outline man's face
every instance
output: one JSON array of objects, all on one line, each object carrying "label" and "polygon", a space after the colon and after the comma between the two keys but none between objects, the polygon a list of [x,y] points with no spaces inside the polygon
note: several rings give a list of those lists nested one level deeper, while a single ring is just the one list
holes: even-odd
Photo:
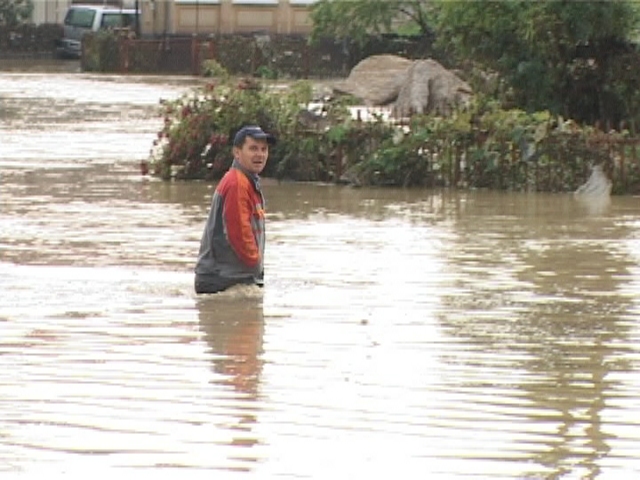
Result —
[{"label": "man's face", "polygon": [[268,144],[266,140],[257,140],[250,137],[246,137],[245,142],[241,147],[233,147],[234,158],[240,163],[240,165],[251,173],[258,174],[263,170],[266,164],[268,156]]}]

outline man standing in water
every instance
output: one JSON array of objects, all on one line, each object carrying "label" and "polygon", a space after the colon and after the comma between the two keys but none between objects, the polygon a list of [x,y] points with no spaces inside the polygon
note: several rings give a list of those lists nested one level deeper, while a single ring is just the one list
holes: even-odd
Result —
[{"label": "man standing in water", "polygon": [[276,141],[275,137],[263,131],[259,126],[250,125],[242,127],[236,134],[233,143],[233,163],[216,188],[202,237],[199,253],[195,269],[195,290],[197,294],[219,292],[238,284],[250,284],[263,285],[264,265],[265,231],[264,199],[259,183],[259,175],[266,165],[270,145],[274,145]]}]

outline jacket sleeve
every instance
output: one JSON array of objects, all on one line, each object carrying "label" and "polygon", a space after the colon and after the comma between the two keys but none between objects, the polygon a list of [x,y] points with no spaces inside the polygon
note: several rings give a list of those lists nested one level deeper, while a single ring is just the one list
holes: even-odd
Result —
[{"label": "jacket sleeve", "polygon": [[253,211],[252,198],[250,192],[250,185],[248,180],[239,175],[231,188],[226,192],[223,213],[224,224],[228,242],[240,260],[249,267],[254,267],[258,265],[260,261],[260,257],[259,250],[252,227],[252,219]]}]

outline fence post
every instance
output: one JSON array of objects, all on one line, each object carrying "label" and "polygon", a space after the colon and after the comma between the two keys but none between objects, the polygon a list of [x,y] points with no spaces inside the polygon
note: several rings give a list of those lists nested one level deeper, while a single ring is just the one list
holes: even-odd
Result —
[{"label": "fence post", "polygon": [[191,43],[191,71],[194,76],[198,76],[200,72],[199,61],[199,44],[198,39],[196,34],[193,33]]},{"label": "fence post", "polygon": [[335,182],[339,182],[342,176],[342,168],[344,152],[344,147],[341,143],[338,148],[338,153],[336,161],[336,164],[334,165],[335,169]]},{"label": "fence post", "polygon": [[129,69],[129,39],[119,34],[117,42],[119,57],[118,62],[121,73],[128,73]]},{"label": "fence post", "polygon": [[456,167],[455,162],[457,162],[457,155],[456,155],[458,148],[451,141],[447,140],[449,159],[448,170],[447,175],[448,173],[448,178],[451,187],[457,186],[455,184],[454,174]]},{"label": "fence post", "polygon": [[211,37],[209,43],[209,53],[208,51],[209,60],[216,60],[216,50],[215,41],[213,37]]},{"label": "fence post", "polygon": [[454,155],[453,161],[449,164],[453,167],[453,172],[450,171],[450,176],[451,186],[456,188],[459,186],[460,174],[460,161],[462,154],[458,148],[455,148],[455,151],[450,145],[450,152],[453,151]]},{"label": "fence post", "polygon": [[512,188],[518,188],[518,175],[520,166],[517,160],[516,149],[514,145],[510,143],[510,159],[512,174]]},{"label": "fence post", "polygon": [[[626,167],[625,165],[626,161],[626,157],[625,153],[626,149],[624,143],[620,157],[620,162],[619,175],[621,183],[626,190],[627,185],[626,184],[626,171],[625,173]],[[631,152],[633,157],[636,158],[636,141],[631,146]]]}]

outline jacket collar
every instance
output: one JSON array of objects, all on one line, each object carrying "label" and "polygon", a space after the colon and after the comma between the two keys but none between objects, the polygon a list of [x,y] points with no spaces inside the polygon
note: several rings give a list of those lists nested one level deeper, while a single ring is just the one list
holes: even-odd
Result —
[{"label": "jacket collar", "polygon": [[251,180],[257,190],[260,191],[260,185],[259,181],[260,179],[258,175],[248,171],[235,159],[234,159],[230,168],[234,168],[240,171]]}]

